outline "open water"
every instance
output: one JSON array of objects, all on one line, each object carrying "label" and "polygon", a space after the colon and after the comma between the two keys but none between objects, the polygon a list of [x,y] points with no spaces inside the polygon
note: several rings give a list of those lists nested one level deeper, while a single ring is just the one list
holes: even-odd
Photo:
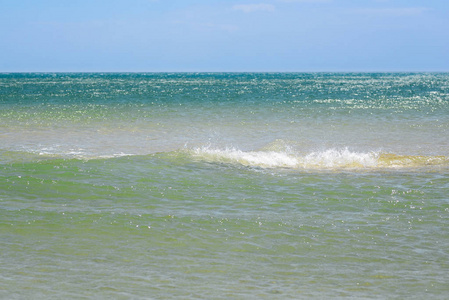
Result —
[{"label": "open water", "polygon": [[0,74],[0,299],[277,299],[370,298],[375,299],[448,299],[449,286],[449,74],[399,73],[239,73],[21,74]]}]

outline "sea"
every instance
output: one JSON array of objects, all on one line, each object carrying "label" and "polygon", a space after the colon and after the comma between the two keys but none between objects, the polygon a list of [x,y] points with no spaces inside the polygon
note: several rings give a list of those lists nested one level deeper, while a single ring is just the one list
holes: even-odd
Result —
[{"label": "sea", "polygon": [[0,299],[449,299],[449,73],[0,73]]}]

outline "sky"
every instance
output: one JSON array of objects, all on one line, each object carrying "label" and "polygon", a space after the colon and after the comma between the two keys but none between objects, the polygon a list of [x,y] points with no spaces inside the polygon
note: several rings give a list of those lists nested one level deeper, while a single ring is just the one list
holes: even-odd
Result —
[{"label": "sky", "polygon": [[0,0],[0,72],[339,72],[395,72],[449,72],[449,0],[207,0]]}]

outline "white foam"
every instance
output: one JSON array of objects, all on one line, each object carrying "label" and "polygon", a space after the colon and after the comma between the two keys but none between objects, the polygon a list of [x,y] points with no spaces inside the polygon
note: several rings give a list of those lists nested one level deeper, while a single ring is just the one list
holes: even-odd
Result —
[{"label": "white foam", "polygon": [[233,148],[227,148],[223,150],[219,149],[215,149],[208,147],[202,147],[193,149],[195,156],[200,156],[210,161],[225,162],[235,162],[244,165],[249,166],[270,167],[268,168],[279,167],[295,167],[298,163],[298,159],[282,152],[268,151],[260,151],[262,152],[252,151],[246,152]]},{"label": "white foam", "polygon": [[369,167],[373,167],[377,166],[379,157],[378,153],[372,152],[365,153],[363,152],[354,152],[349,150],[346,148],[341,150],[335,149],[329,149],[324,151],[318,152],[313,152],[305,156],[302,160],[302,165],[305,167],[313,167],[336,168],[346,168]]},{"label": "white foam", "polygon": [[314,152],[304,155],[297,154],[283,151],[250,151],[246,152],[235,148],[217,149],[207,146],[193,149],[194,155],[208,161],[227,163],[235,163],[247,166],[270,168],[287,168],[322,169],[345,168],[360,168],[373,167],[377,166],[379,154],[373,152],[366,153],[362,152],[354,152],[347,149],[329,149],[324,151]]}]

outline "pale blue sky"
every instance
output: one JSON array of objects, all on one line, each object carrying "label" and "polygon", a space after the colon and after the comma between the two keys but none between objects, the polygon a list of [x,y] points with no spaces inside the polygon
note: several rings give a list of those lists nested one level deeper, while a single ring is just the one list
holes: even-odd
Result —
[{"label": "pale blue sky", "polygon": [[63,72],[96,71],[103,72],[216,71],[291,71],[295,72],[312,71],[449,71],[449,0],[253,0],[70,0],[0,0],[0,72]]}]

